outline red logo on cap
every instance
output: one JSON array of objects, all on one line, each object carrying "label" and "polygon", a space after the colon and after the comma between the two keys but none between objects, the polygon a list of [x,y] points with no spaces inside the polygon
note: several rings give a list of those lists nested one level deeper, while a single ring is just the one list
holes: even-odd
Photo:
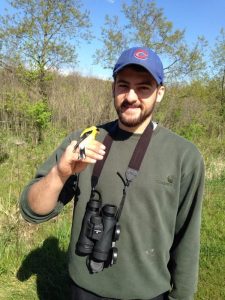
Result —
[{"label": "red logo on cap", "polygon": [[140,49],[135,51],[134,55],[137,59],[146,60],[148,57],[148,52],[146,50]]}]

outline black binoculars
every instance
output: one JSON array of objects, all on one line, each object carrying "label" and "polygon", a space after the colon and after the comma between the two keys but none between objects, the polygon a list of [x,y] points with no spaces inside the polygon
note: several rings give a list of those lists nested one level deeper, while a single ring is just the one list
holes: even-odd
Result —
[{"label": "black binoculars", "polygon": [[117,248],[115,246],[115,242],[119,239],[120,231],[120,227],[117,221],[116,215],[117,211],[117,207],[115,205],[111,205],[107,204],[102,207],[102,202],[98,199],[99,200],[94,199],[94,192],[87,204],[85,213],[83,219],[80,233],[78,241],[76,245],[76,253],[81,256],[88,256],[87,263],[90,272],[95,273],[99,272],[103,270],[103,268],[107,267],[116,263],[118,252]]}]

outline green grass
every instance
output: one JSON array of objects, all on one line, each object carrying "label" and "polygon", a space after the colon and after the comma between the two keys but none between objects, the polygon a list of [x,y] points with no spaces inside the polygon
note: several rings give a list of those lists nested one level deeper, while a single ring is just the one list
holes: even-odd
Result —
[{"label": "green grass", "polygon": [[221,300],[225,299],[225,272],[224,268],[225,264],[225,223],[224,215],[225,211],[225,204],[224,200],[225,190],[225,179],[206,182],[206,185],[204,203],[203,207],[202,226],[201,249],[200,269],[199,290],[196,299],[210,299]]},{"label": "green grass", "polygon": [[[52,300],[66,300],[68,295],[67,258],[66,250],[68,246],[71,227],[71,216],[73,208],[72,203],[67,206],[60,216],[44,224],[36,225],[28,224],[21,218],[18,208],[18,201],[22,188],[34,174],[37,167],[52,151],[61,140],[63,135],[55,131],[48,133],[43,144],[35,146],[28,143],[23,144],[17,143],[16,138],[9,137],[5,138],[3,153],[7,154],[0,163],[0,236],[0,300],[7,300]],[[225,299],[225,290],[224,286],[225,278],[225,231],[224,220],[225,204],[224,200],[225,190],[225,181],[223,177],[219,179],[212,179],[206,183],[202,220],[201,254],[198,292],[195,299],[214,300],[220,300]]]},{"label": "green grass", "polygon": [[[19,235],[19,241],[17,245],[13,245],[13,240],[0,246],[5,248],[1,262],[1,274],[0,299],[40,299],[44,300],[51,299],[67,299],[68,291],[67,256],[66,252],[70,231],[70,224],[65,222],[66,218],[64,217],[50,221],[49,224],[35,226],[20,224],[20,229],[23,233]],[[28,236],[24,232],[29,232]],[[69,212],[66,213],[68,217]]]},{"label": "green grass", "polygon": [[56,218],[45,224],[41,224],[37,226],[25,222],[20,215],[18,199],[23,187],[34,174],[38,165],[49,155],[62,139],[62,133],[54,132],[49,132],[45,139],[45,144],[33,145],[29,143],[20,143],[16,137],[9,136],[5,137],[5,141],[2,148],[2,153],[7,153],[7,158],[2,160],[0,164],[0,233],[1,237],[0,242],[0,300],[17,299],[40,299],[44,300],[51,299],[66,299],[68,285],[66,261],[66,250],[68,245],[70,233],[70,216],[72,209],[71,205],[68,205],[60,217]]}]

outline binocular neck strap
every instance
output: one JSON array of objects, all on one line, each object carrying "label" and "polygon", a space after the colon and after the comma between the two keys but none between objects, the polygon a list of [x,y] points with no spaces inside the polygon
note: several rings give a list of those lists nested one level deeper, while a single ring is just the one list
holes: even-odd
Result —
[{"label": "binocular neck strap", "polygon": [[[96,185],[98,184],[98,180],[100,176],[102,170],[105,162],[109,153],[113,140],[111,135],[108,133],[105,137],[103,143],[106,147],[106,151],[104,156],[102,160],[96,162],[93,169],[91,180],[91,184],[92,190],[95,190]],[[115,130],[115,125],[113,128],[113,133]]]},{"label": "binocular neck strap", "polygon": [[[126,191],[130,184],[137,175],[139,170],[145,154],[151,139],[153,130],[153,124],[154,123],[150,122],[139,139],[133,153],[125,173],[126,180],[125,181],[121,174],[117,172],[117,173],[123,182],[124,186],[123,190],[123,194],[116,216],[117,222],[121,215],[123,207],[125,202],[126,196]],[[91,180],[92,192],[94,191],[99,179],[101,172],[110,150],[113,140],[113,136],[116,131],[117,127],[118,126],[114,126],[111,131],[111,132],[107,134],[103,142],[106,147],[106,152],[103,160],[97,161],[93,169]]]},{"label": "binocular neck strap", "polygon": [[117,221],[119,220],[122,212],[126,197],[126,191],[130,184],[137,175],[139,170],[145,154],[151,139],[153,130],[153,124],[151,121],[149,125],[148,125],[138,141],[138,142],[135,148],[127,169],[125,173],[126,181],[125,181],[120,173],[117,173],[124,183],[123,194],[116,216]]},{"label": "binocular neck strap", "polygon": [[140,137],[135,148],[129,163],[128,167],[126,171],[126,178],[129,184],[135,177],[136,177],[141,165],[142,161],[144,157],[149,144],[152,136],[153,128],[153,124],[151,121],[143,133]]},{"label": "binocular neck strap", "polygon": [[[146,128],[138,141],[131,158],[127,169],[125,174],[126,178],[126,185],[128,186],[137,175],[146,151],[150,142],[152,134],[153,128],[153,124],[151,121],[148,126]],[[96,162],[94,166],[91,181],[92,190],[94,190],[97,184],[103,167],[108,155],[113,141],[113,137],[117,130],[117,124],[115,124],[115,125],[110,132],[106,135],[104,140],[103,143],[106,147],[106,152],[104,156],[103,160],[99,161]]]}]

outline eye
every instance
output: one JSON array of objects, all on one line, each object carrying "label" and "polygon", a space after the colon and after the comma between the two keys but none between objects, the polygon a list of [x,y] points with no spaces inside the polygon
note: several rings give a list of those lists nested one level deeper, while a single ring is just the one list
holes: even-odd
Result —
[{"label": "eye", "polygon": [[144,84],[146,85],[141,85],[137,88],[136,92],[140,97],[144,98],[148,98],[152,93],[152,91],[153,87],[150,85],[148,85]]},{"label": "eye", "polygon": [[151,88],[147,86],[143,86],[139,88],[142,90],[149,90]]},{"label": "eye", "polygon": [[146,93],[150,91],[151,91],[152,87],[150,86],[149,86],[143,85],[145,86],[141,86],[137,89],[141,92]]},{"label": "eye", "polygon": [[127,84],[123,83],[119,83],[117,86],[118,90],[121,91],[127,91],[129,88]]}]

